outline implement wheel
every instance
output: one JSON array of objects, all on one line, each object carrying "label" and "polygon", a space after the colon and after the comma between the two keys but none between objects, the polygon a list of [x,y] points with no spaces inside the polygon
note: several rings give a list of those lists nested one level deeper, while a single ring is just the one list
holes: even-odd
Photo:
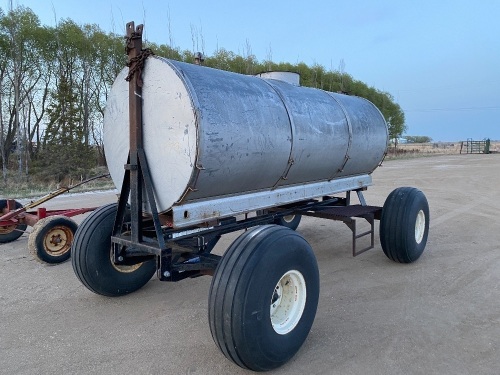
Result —
[{"label": "implement wheel", "polygon": [[420,190],[410,187],[401,187],[393,191],[387,198],[382,209],[382,213],[380,223],[380,239],[383,250],[387,257],[395,262],[404,263],[410,263],[416,261],[421,255],[425,248],[428,236],[429,228],[429,208],[427,200],[425,196]]},{"label": "implement wheel", "polygon": [[[13,224],[15,225],[4,226],[0,226],[0,243],[8,243],[16,240],[23,235],[27,227],[27,224]],[[2,216],[6,210],[7,206],[7,200],[1,198],[0,203],[0,216]],[[19,202],[15,201],[15,209],[21,208],[23,206]]]},{"label": "implement wheel", "polygon": [[226,357],[241,367],[257,371],[264,371],[276,368],[288,361],[300,348],[308,335],[315,317],[319,295],[319,274],[316,259],[310,246],[301,235],[289,229],[275,225],[266,225],[253,228],[240,236],[227,250],[215,271],[209,292],[209,317],[210,329],[214,340]]},{"label": "implement wheel", "polygon": [[289,215],[281,217],[275,220],[275,224],[283,226],[289,228],[293,230],[296,230],[300,223],[301,219],[301,215],[294,214],[296,215]]},{"label": "implement wheel", "polygon": [[120,265],[115,265],[112,259],[111,237],[118,204],[110,204],[93,211],[80,225],[75,235],[72,250],[72,264],[76,275],[87,288],[97,294],[108,296],[121,296],[138,290],[148,282],[156,271],[156,263],[154,259],[130,266]]},{"label": "implement wheel", "polygon": [[71,247],[78,225],[71,219],[66,216],[50,216],[40,220],[36,223],[28,239],[28,248],[31,254],[39,261],[54,264],[63,262],[69,259],[71,252]]},{"label": "implement wheel", "polygon": [[[291,215],[283,216],[278,218],[274,220],[274,224],[282,226],[289,228],[293,230],[296,230],[300,223],[301,219],[302,216],[297,214],[293,214]],[[268,214],[269,210],[257,210],[256,213],[257,216],[261,216],[267,214]]]}]

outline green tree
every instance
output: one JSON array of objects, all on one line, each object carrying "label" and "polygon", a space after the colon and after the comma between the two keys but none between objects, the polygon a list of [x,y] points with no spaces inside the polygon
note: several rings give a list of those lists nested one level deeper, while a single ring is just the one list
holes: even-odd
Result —
[{"label": "green tree", "polygon": [[403,137],[407,140],[408,143],[428,143],[432,142],[432,138],[428,136],[411,136],[407,135]]},{"label": "green tree", "polygon": [[66,76],[60,75],[56,92],[52,93],[51,98],[51,103],[47,110],[49,117],[49,121],[47,125],[43,142],[43,147],[34,166],[45,181],[62,181],[65,177],[76,178],[80,178],[87,175],[89,169],[95,165],[92,151],[85,143],[85,130],[82,124],[81,111],[79,107],[79,96],[74,87],[70,85],[69,81]]},{"label": "green tree", "polygon": [[[0,155],[4,177],[8,168],[21,168],[23,161],[28,174],[28,161],[32,160],[37,170],[61,179],[64,174],[71,175],[82,174],[96,163],[95,150],[99,150],[102,160],[102,124],[106,102],[111,85],[118,73],[126,65],[123,36],[104,32],[96,25],[78,25],[70,19],[61,20],[55,28],[41,26],[38,18],[30,9],[21,6],[6,14],[0,8]],[[390,94],[373,88],[345,73],[342,60],[338,71],[328,70],[316,63],[310,65],[303,63],[273,62],[271,49],[265,61],[259,62],[253,54],[248,39],[241,54],[219,48],[211,56],[205,56],[205,66],[246,74],[255,74],[266,71],[287,71],[300,73],[302,85],[334,92],[342,92],[367,98],[379,108],[388,123],[391,138],[399,137],[406,130],[404,113]],[[183,50],[173,46],[172,35],[169,23],[169,45],[145,42],[158,55],[173,59],[193,63],[196,48],[204,49],[204,41],[201,29],[192,27],[193,50]],[[9,164],[9,157],[19,162]],[[12,158],[14,150],[18,157]]]},{"label": "green tree", "polygon": [[47,28],[41,27],[38,17],[28,8],[18,7],[5,15],[0,12],[0,126],[3,130],[0,142],[4,181],[6,180],[6,168],[15,147],[18,161],[18,168],[21,175],[23,165],[26,167],[25,172],[28,173],[28,163],[35,150],[32,141],[34,134],[39,134],[51,77],[51,71],[48,66],[46,57],[50,48],[52,32]]},{"label": "green tree", "polygon": [[[7,85],[5,84],[6,78],[7,65],[8,58],[10,54],[10,50],[8,47],[8,41],[7,37],[4,33],[0,33],[0,157],[2,161],[2,173],[3,181],[5,182],[7,178],[7,150],[8,148],[5,141],[6,137],[6,129],[4,124],[3,105],[4,101],[3,99],[7,92]],[[3,10],[0,7],[0,19],[3,20],[4,16]]]}]

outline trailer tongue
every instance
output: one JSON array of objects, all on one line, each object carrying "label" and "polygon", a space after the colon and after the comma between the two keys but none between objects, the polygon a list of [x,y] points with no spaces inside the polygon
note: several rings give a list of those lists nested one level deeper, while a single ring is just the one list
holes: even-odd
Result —
[{"label": "trailer tongue", "polygon": [[25,233],[28,225],[33,227],[28,238],[28,249],[35,259],[41,262],[53,264],[64,262],[69,259],[72,241],[77,228],[77,223],[73,221],[71,217],[93,211],[96,207],[86,208],[76,208],[57,210],[49,210],[39,206],[56,197],[91,181],[110,176],[106,174],[90,178],[68,187],[62,187],[42,197],[23,206],[20,202],[10,199],[0,199],[0,244],[15,241]]},{"label": "trailer tongue", "polygon": [[[281,366],[297,352],[307,337],[315,317],[319,296],[319,273],[315,256],[308,242],[295,230],[302,215],[342,221],[353,231],[353,256],[374,247],[374,220],[380,220],[380,240],[384,253],[395,262],[410,263],[418,259],[425,247],[429,228],[429,207],[424,194],[413,187],[398,188],[389,195],[383,207],[367,206],[362,192],[372,184],[371,174],[383,159],[387,146],[387,128],[383,116],[373,104],[364,99],[297,86],[288,74],[247,76],[159,58],[142,49],[142,27],[130,22],[127,26],[128,70],[122,70],[113,86],[106,109],[104,142],[108,164],[114,182],[121,191],[118,203],[102,207],[91,214],[80,226],[75,235],[72,262],[77,277],[90,291],[107,296],[119,296],[138,290],[156,273],[161,281],[175,281],[205,275],[213,275],[209,296],[208,316],[213,339],[225,356],[241,367],[257,371],[269,370]],[[210,253],[222,235],[246,229],[221,257]],[[361,249],[356,247],[357,239],[370,235],[370,245]],[[359,234],[356,219],[367,220],[370,229]],[[357,194],[359,204],[352,204],[351,193]]]}]

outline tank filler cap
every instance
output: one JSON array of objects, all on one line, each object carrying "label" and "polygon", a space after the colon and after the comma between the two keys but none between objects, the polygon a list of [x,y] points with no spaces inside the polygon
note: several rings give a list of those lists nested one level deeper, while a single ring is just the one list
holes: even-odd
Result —
[{"label": "tank filler cap", "polygon": [[257,76],[261,78],[268,79],[278,80],[281,81],[286,82],[295,86],[300,86],[300,74],[298,73],[293,72],[277,71],[271,71],[269,72],[263,72],[256,75]]}]

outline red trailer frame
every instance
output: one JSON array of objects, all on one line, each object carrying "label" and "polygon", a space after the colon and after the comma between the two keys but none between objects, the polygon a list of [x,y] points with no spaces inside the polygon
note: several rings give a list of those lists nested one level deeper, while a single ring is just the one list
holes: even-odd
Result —
[{"label": "red trailer frame", "polygon": [[110,176],[106,174],[90,178],[70,187],[63,187],[23,206],[14,199],[0,199],[0,243],[8,243],[17,240],[26,230],[27,226],[34,227],[29,235],[28,248],[36,259],[48,263],[59,263],[67,260],[70,256],[71,245],[78,225],[69,218],[95,210],[97,207],[85,208],[74,208],[58,210],[48,210],[40,205],[52,199],[77,187],[96,179]]}]

